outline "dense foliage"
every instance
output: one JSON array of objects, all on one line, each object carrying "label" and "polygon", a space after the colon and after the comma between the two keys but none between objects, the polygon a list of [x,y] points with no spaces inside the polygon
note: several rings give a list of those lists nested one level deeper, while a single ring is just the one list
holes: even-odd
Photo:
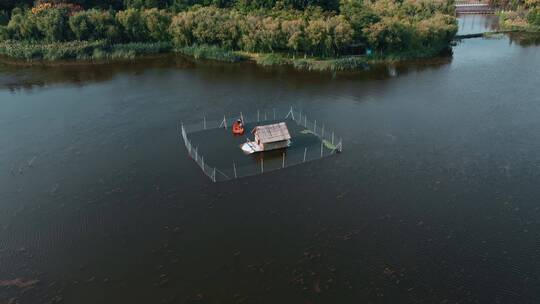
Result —
[{"label": "dense foliage", "polygon": [[[339,0],[72,0],[68,2],[87,8],[99,8],[120,10],[129,8],[144,9],[152,8],[167,9],[177,12],[196,5],[203,6],[214,6],[222,8],[229,7],[233,7],[243,10],[268,9],[276,7],[298,9],[302,10],[308,7],[317,6],[325,10],[339,10]],[[16,7],[31,7],[36,3],[42,2],[57,3],[66,2],[63,0],[2,0],[0,3],[0,10],[10,11]]]},{"label": "dense foliage", "polygon": [[[99,41],[111,44],[173,42],[177,49],[189,50],[190,46],[214,46],[225,50],[255,53],[282,53],[297,56],[336,57],[348,54],[357,54],[362,49],[372,49],[381,54],[393,54],[434,55],[447,47],[457,31],[452,0],[337,0],[287,0],[283,1],[251,0],[126,0],[122,3],[124,10],[101,9],[105,3],[116,3],[112,1],[73,1],[69,4],[58,0],[40,0],[32,7],[12,9],[8,22],[0,23],[0,40],[29,42],[33,44],[78,41]],[[89,5],[98,7],[88,9]]]},{"label": "dense foliage", "polygon": [[7,40],[0,42],[0,55],[5,55],[14,58],[27,60],[42,59],[50,60],[69,59],[89,60],[110,59],[119,59],[134,58],[141,55],[153,54],[171,51],[172,47],[170,43],[163,42],[157,43],[138,43],[116,44],[112,45],[104,41],[73,41],[65,42],[41,43],[14,41]]},{"label": "dense foliage", "polygon": [[540,30],[540,0],[492,0],[492,4],[498,7],[507,10],[500,13],[502,27],[512,29],[522,29],[538,31]]},{"label": "dense foliage", "polygon": [[517,10],[531,8],[540,7],[540,0],[490,0],[490,4],[495,7],[507,10],[512,10],[516,11]]},{"label": "dense foliage", "polygon": [[540,26],[540,7],[535,7],[537,8],[532,9],[528,12],[527,19],[529,24],[536,26]]}]

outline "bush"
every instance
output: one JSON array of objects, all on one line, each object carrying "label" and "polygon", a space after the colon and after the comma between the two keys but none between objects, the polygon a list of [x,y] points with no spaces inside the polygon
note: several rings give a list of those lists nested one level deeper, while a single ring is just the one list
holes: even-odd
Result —
[{"label": "bush", "polygon": [[77,59],[94,59],[125,58],[127,59],[142,55],[158,53],[170,51],[172,47],[170,43],[135,43],[111,45],[106,41],[92,41],[94,42],[82,41],[60,42],[46,44],[42,43],[11,41],[0,42],[0,55],[4,55],[15,58],[29,60],[40,60]]},{"label": "bush", "polygon": [[290,64],[291,62],[290,60],[282,55],[273,53],[275,54],[264,54],[259,56],[255,58],[257,64],[264,66],[283,65]]},{"label": "bush", "polygon": [[529,24],[537,26],[540,26],[540,6],[539,8],[535,8],[530,10],[527,16],[527,20]]},{"label": "bush", "polygon": [[172,50],[172,44],[168,42],[161,42],[157,43],[137,43],[117,44],[112,46],[112,52],[123,53],[132,53],[138,56],[143,55],[161,53],[166,52]]},{"label": "bush", "polygon": [[0,41],[8,40],[12,37],[11,36],[9,29],[8,30],[7,26],[0,25]]},{"label": "bush", "polygon": [[0,54],[15,58],[29,60],[44,59],[49,60],[85,58],[90,56],[95,48],[103,48],[107,45],[102,41],[90,42],[77,41],[69,42],[61,42],[45,44],[41,43],[9,41],[4,41],[0,43]]},{"label": "bush", "polygon": [[176,51],[185,55],[191,56],[197,59],[209,59],[222,61],[229,62],[237,62],[242,61],[247,58],[233,52],[216,46],[200,45],[191,45],[193,46],[188,46],[177,48]]}]

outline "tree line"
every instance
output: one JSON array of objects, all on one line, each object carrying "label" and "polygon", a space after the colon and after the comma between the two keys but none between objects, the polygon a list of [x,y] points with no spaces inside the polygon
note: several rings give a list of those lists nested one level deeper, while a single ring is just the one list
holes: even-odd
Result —
[{"label": "tree line", "polygon": [[[82,6],[86,9],[95,8],[121,10],[130,8],[145,9],[157,8],[160,9],[167,9],[176,12],[196,5],[205,6],[213,6],[221,8],[235,8],[243,10],[267,9],[276,7],[291,8],[302,10],[308,7],[316,6],[326,10],[332,10],[337,11],[339,8],[339,0],[71,0],[70,3]],[[0,10],[9,11],[16,7],[31,7],[35,4],[41,2],[61,3],[64,0],[2,0],[0,3]]]},{"label": "tree line", "polygon": [[210,5],[189,5],[187,9],[178,12],[165,8],[176,0],[126,0],[122,3],[129,7],[119,10],[99,8],[100,1],[94,0],[97,7],[85,8],[92,1],[83,1],[66,3],[59,1],[41,1],[30,7],[16,7],[0,27],[0,40],[59,42],[64,41],[106,41],[112,44],[138,42],[172,42],[179,47],[198,45],[213,45],[229,50],[270,53],[274,52],[325,57],[339,56],[359,47],[372,49],[382,53],[418,52],[423,50],[438,51],[448,46],[457,31],[452,0],[378,0],[374,1],[342,0],[332,9],[328,6],[332,1],[307,1],[289,0],[289,3],[314,3],[302,9],[295,9],[293,5],[285,6],[285,1],[275,2],[274,8],[262,8],[257,4],[257,9],[241,9],[236,6],[240,2],[247,6],[270,1],[256,0],[189,0],[196,3],[206,2]]}]

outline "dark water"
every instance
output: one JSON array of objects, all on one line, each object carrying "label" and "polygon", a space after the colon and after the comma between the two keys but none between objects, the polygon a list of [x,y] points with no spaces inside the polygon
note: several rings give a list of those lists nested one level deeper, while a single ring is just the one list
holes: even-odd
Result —
[{"label": "dark water", "polygon": [[[353,73],[304,73],[285,68],[265,69],[249,64],[196,63],[179,57],[164,57],[110,65],[44,67],[0,66],[0,303],[457,303],[538,303],[540,299],[540,96],[540,48],[538,40],[502,37],[494,39],[471,39],[456,45],[452,58],[404,64]],[[292,105],[325,122],[344,138],[344,154],[255,177],[213,185],[188,156],[177,135],[177,122],[194,122],[201,113],[218,118],[225,113],[252,112],[260,108],[287,107]]]}]

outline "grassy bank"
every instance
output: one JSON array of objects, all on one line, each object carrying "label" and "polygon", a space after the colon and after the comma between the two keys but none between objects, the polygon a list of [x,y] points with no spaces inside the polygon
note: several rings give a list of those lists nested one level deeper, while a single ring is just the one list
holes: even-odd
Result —
[{"label": "grassy bank", "polygon": [[268,67],[273,66],[291,66],[299,70],[320,71],[334,71],[359,70],[368,68],[370,64],[393,63],[401,61],[431,58],[443,55],[451,49],[445,45],[439,45],[429,48],[425,48],[418,50],[409,50],[401,52],[375,53],[369,56],[361,55],[347,55],[335,57],[296,56],[291,54],[282,52],[266,53],[259,53],[240,51],[231,51],[214,46],[194,46],[175,49],[181,53],[199,59],[206,59],[230,62],[236,62],[248,60],[252,61],[259,65]]},{"label": "grassy bank", "polygon": [[368,57],[362,56],[344,56],[336,58],[297,57],[282,53],[259,53],[237,52],[242,56],[262,66],[291,66],[297,69],[315,71],[337,71],[358,69],[362,69],[368,67]]},{"label": "grassy bank", "polygon": [[42,43],[22,42],[9,40],[0,42],[0,54],[11,58],[30,62],[64,60],[77,60],[96,61],[120,59],[131,59],[145,55],[174,52],[198,59],[213,60],[231,63],[245,61],[252,61],[261,66],[290,66],[300,70],[319,71],[337,71],[367,69],[370,64],[434,57],[441,51],[433,49],[427,53],[425,49],[421,52],[409,52],[384,54],[377,54],[370,56],[346,56],[325,58],[304,56],[296,56],[285,53],[254,53],[239,51],[231,51],[216,46],[202,45],[194,45],[187,47],[174,47],[169,43],[144,43],[110,44],[104,41],[80,41],[49,43]]},{"label": "grassy bank", "polygon": [[181,47],[173,49],[175,52],[180,53],[187,56],[190,56],[196,59],[207,59],[220,61],[227,62],[237,62],[245,60],[249,58],[237,52],[227,50],[216,46],[200,45],[195,45],[191,46]]},{"label": "grassy bank", "polygon": [[76,41],[48,43],[39,42],[39,43],[8,40],[0,42],[0,55],[2,55],[16,59],[22,59],[27,61],[44,60],[50,61],[57,60],[92,60],[115,59],[131,59],[143,55],[167,52],[172,50],[172,44],[163,42],[161,43],[142,43],[110,44],[104,41]]}]

